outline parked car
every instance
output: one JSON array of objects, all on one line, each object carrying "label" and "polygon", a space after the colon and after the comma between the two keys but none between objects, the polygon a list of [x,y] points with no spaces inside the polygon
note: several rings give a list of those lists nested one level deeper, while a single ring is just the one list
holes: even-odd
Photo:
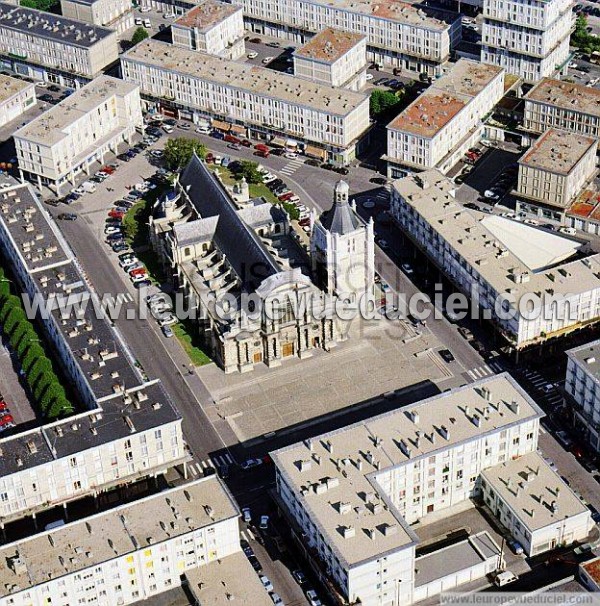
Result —
[{"label": "parked car", "polygon": [[267,530],[269,525],[269,515],[262,515],[260,519],[259,529],[263,530]]},{"label": "parked car", "polygon": [[165,326],[169,326],[177,323],[178,321],[177,317],[174,314],[170,313],[161,318],[158,322],[161,327]]},{"label": "parked car", "polygon": [[270,580],[265,575],[261,575],[258,577],[266,591],[271,592],[274,590],[273,586]]},{"label": "parked car", "polygon": [[271,593],[270,596],[275,606],[283,606],[284,603],[281,597],[276,593]]},{"label": "parked car", "polygon": [[174,333],[170,326],[166,325],[161,327],[161,330],[163,334],[166,338],[170,338],[174,337]]},{"label": "parked car", "polygon": [[251,556],[247,558],[249,562],[254,569],[254,570],[258,572],[262,570],[262,566],[258,560],[255,556]]},{"label": "parked car", "polygon": [[150,280],[141,280],[134,283],[134,286],[136,289],[149,288],[152,284]]},{"label": "parked car", "polygon": [[311,606],[322,606],[322,603],[314,589],[307,589],[306,594],[306,596],[310,605]]},{"label": "parked car", "polygon": [[517,555],[521,555],[525,552],[522,546],[518,541],[512,539],[508,539],[507,542],[508,547]]},{"label": "parked car", "polygon": [[73,221],[77,220],[78,216],[74,213],[60,213],[57,218],[60,220]]},{"label": "parked car", "polygon": [[450,363],[454,361],[455,359],[454,355],[453,355],[449,349],[443,349],[439,351],[439,354],[446,363]]},{"label": "parked car", "polygon": [[306,576],[301,569],[297,569],[293,571],[292,570],[292,575],[296,582],[301,585],[305,583],[307,579],[306,580]]},{"label": "parked car", "polygon": [[251,523],[251,510],[249,507],[245,507],[241,509],[242,516],[245,523]]},{"label": "parked car", "polygon": [[262,459],[256,458],[251,458],[241,463],[241,468],[244,470],[248,470],[258,466],[262,465],[263,462]]}]

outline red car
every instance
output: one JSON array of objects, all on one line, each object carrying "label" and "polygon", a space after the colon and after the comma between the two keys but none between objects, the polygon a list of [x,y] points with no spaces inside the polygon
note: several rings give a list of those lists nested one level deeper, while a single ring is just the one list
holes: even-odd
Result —
[{"label": "red car", "polygon": [[310,218],[306,218],[299,221],[299,225],[303,227],[305,226],[309,226],[310,224]]},{"label": "red car", "polygon": [[267,149],[267,151],[263,150],[258,150],[254,153],[259,157],[268,158],[270,153]]},{"label": "red car", "polygon": [[278,199],[283,202],[284,201],[286,201],[295,196],[294,192],[290,191],[279,196]]},{"label": "red car", "polygon": [[111,173],[112,175],[115,171],[115,169],[114,168],[107,165],[101,168],[100,172],[103,172],[110,175]]},{"label": "red car", "polygon": [[110,212],[109,210],[108,216],[112,218],[117,218],[121,219],[123,218],[125,213],[122,211],[111,210]]},{"label": "red car", "polygon": [[226,134],[223,140],[229,143],[241,144],[241,140],[234,136],[230,134]]},{"label": "red car", "polygon": [[147,273],[147,270],[144,268],[139,268],[130,271],[129,274],[131,276],[143,275]]},{"label": "red car", "polygon": [[251,141],[245,139],[241,141],[241,145],[245,147],[251,147],[252,145]]},{"label": "red car", "polygon": [[9,410],[8,406],[5,401],[0,401],[0,411],[7,411]]},{"label": "red car", "polygon": [[254,148],[258,151],[269,152],[269,148],[267,145],[260,143],[259,143],[254,146]]},{"label": "red car", "polygon": [[0,426],[4,426],[9,425],[9,424],[14,425],[14,419],[11,414],[7,414],[1,417],[0,418]]}]

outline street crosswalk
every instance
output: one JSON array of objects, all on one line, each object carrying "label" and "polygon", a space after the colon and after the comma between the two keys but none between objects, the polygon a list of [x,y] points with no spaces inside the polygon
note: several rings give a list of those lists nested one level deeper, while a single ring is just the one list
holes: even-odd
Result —
[{"label": "street crosswalk", "polygon": [[289,161],[279,172],[285,175],[290,176],[294,174],[298,168],[304,164],[304,159],[300,158],[296,158]]},{"label": "street crosswalk", "polygon": [[215,466],[224,467],[234,464],[234,460],[228,452],[223,455],[214,455],[210,458],[194,461],[188,464],[188,469],[191,475],[195,477],[204,475],[206,469],[215,468]]},{"label": "street crosswalk", "polygon": [[126,293],[120,293],[115,297],[111,295],[106,295],[102,298],[104,303],[110,305],[114,305],[117,303],[124,304],[129,302],[133,302],[134,300],[133,296],[128,292]]},{"label": "street crosswalk", "polygon": [[485,364],[481,366],[473,368],[467,371],[467,375],[473,380],[477,380],[503,371],[502,367],[498,363],[494,362],[490,362],[489,364]]},{"label": "street crosswalk", "polygon": [[241,538],[248,542],[253,541],[255,540],[255,536],[249,528],[240,531]]}]

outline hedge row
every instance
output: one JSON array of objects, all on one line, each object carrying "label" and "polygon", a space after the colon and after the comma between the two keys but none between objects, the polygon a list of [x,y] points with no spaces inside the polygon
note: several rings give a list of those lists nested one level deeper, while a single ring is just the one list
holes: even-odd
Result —
[{"label": "hedge row", "polygon": [[45,419],[52,420],[70,415],[74,412],[73,405],[68,401],[66,394],[55,373],[51,363],[40,344],[37,334],[30,320],[26,317],[20,297],[11,293],[10,286],[10,281],[6,279],[4,272],[0,267],[0,325],[11,346],[18,356],[27,383]]}]

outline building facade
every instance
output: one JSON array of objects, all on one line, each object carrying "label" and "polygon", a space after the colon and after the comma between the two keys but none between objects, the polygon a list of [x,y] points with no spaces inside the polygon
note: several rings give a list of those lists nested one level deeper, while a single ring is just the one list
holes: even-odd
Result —
[{"label": "building facade", "polygon": [[482,499],[499,521],[521,545],[525,554],[531,557],[558,547],[585,541],[595,525],[589,509],[573,492],[563,480],[537,452],[532,452],[521,457],[482,471],[481,479]]},{"label": "building facade", "polygon": [[235,4],[242,6],[248,26],[256,33],[303,42],[311,35],[331,26],[366,36],[368,48],[368,61],[399,67],[415,73],[424,72],[433,75],[440,73],[441,67],[449,58],[450,52],[459,41],[461,34],[461,23],[459,15],[387,0],[380,2],[365,0],[351,3],[347,0],[298,2],[294,0],[276,0],[269,2],[258,0],[236,0]]},{"label": "building facade", "polygon": [[549,78],[544,78],[533,87],[525,96],[523,128],[534,134],[540,134],[550,128],[555,128],[586,136],[600,138],[600,91],[591,87]]},{"label": "building facade", "polygon": [[350,296],[373,295],[375,270],[374,253],[374,223],[372,219],[368,222],[363,221],[349,201],[349,185],[343,181],[336,183],[334,194],[334,205],[318,218],[313,210],[310,251],[314,274],[318,283],[327,293],[344,298]]},{"label": "building facade", "polygon": [[233,5],[215,0],[206,0],[173,22],[171,27],[173,44],[185,48],[231,59],[237,59],[243,56],[245,52],[244,35],[245,34],[242,9]]},{"label": "building facade", "polygon": [[[275,464],[278,501],[299,540],[316,566],[330,582],[341,603],[352,604],[358,600],[366,606],[412,604],[415,600],[415,549],[419,541],[410,524],[425,518],[428,514],[441,511],[480,495],[480,477],[483,470],[536,451],[541,411],[509,375],[504,374],[438,395],[397,411],[390,412],[270,453]],[[428,594],[420,581],[418,595]],[[459,581],[455,580],[443,589],[452,589]]]},{"label": "building facade", "polygon": [[195,121],[215,117],[239,124],[259,138],[284,137],[299,142],[305,142],[323,149],[332,161],[345,163],[354,158],[359,140],[369,127],[369,97],[365,94],[306,81],[286,74],[180,48],[154,40],[146,40],[121,56],[124,79],[139,85],[141,92],[152,99],[156,106],[178,108]]},{"label": "building facade", "polygon": [[68,18],[86,22],[91,24],[116,30],[118,34],[122,34],[134,26],[134,22],[133,11],[131,2],[124,0],[61,0],[61,11],[63,16]]},{"label": "building facade", "polygon": [[569,332],[598,321],[600,317],[600,254],[577,258],[578,245],[564,238],[500,217],[494,217],[464,208],[454,200],[454,183],[434,169],[394,182],[390,212],[393,218],[418,248],[460,291],[467,295],[472,305],[483,310],[498,332],[517,350]]},{"label": "building facade", "polygon": [[307,43],[293,53],[294,69],[294,75],[335,87],[342,86],[355,90],[361,90],[366,83],[367,55],[366,37],[365,36],[331,28],[326,28],[317,34]]},{"label": "building facade", "polygon": [[143,126],[139,87],[110,76],[101,76],[85,86],[14,133],[14,137],[20,173],[37,182],[38,186],[47,185],[60,195],[62,190],[74,184],[76,175],[82,172],[89,174],[101,166],[108,152],[116,153],[120,143],[131,141],[138,127]]},{"label": "building facade", "polygon": [[[212,476],[144,498],[54,529],[37,534],[30,538],[2,545],[0,572],[4,584],[0,606],[29,606],[47,604],[62,606],[77,603],[93,603],[103,606],[131,604],[160,594],[181,585],[186,576],[241,552],[238,523],[239,511],[232,496],[216,477]],[[247,577],[248,563],[240,559],[238,563],[240,575]]]},{"label": "building facade", "polygon": [[8,76],[0,75],[0,127],[17,118],[28,109],[35,105],[37,101],[34,84]]},{"label": "building facade", "polygon": [[533,82],[561,71],[566,68],[569,56],[569,40],[573,25],[572,1],[568,0],[484,0],[481,61],[502,67],[509,73],[517,75],[526,81]]},{"label": "building facade", "polygon": [[535,211],[542,217],[545,208],[550,207],[554,209],[560,219],[564,218],[564,214],[575,198],[590,181],[596,173],[596,156],[598,144],[597,139],[555,129],[550,129],[543,134],[519,160],[518,182],[516,192],[518,198],[516,210]]},{"label": "building facade", "polygon": [[460,59],[447,74],[434,81],[432,85],[387,126],[387,150],[388,176],[395,178],[413,171],[437,167],[443,172],[449,170],[467,150],[480,139],[483,126],[482,121],[504,94],[504,69],[464,59]]},{"label": "building facade", "polygon": [[3,63],[18,73],[34,79],[55,82],[68,86],[78,86],[98,76],[104,68],[116,62],[118,58],[118,45],[115,31],[77,20],[0,1],[0,53],[3,57]]}]

